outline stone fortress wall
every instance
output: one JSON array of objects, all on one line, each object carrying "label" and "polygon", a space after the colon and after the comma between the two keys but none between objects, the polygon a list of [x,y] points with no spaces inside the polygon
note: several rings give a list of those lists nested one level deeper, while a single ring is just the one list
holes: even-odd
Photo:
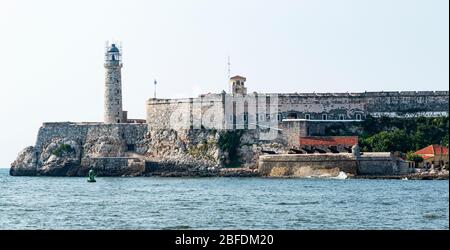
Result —
[{"label": "stone fortress wall", "polygon": [[224,106],[224,94],[214,94],[212,95],[202,96],[198,98],[172,99],[151,99],[147,101],[146,112],[146,119],[151,129],[166,129],[171,128],[176,130],[181,129],[200,129],[202,124],[209,125],[207,124],[218,122],[223,126],[224,122],[225,107]]},{"label": "stone fortress wall", "polygon": [[[226,109],[226,100],[250,97],[256,99],[255,103],[269,102],[271,97],[276,96],[276,101],[272,103],[263,109],[265,114],[269,114],[280,123],[285,119],[304,119],[329,121],[336,120],[363,120],[369,115],[376,117],[384,116],[399,117],[422,116],[448,116],[449,108],[449,91],[405,91],[401,92],[375,92],[353,93],[313,93],[279,94],[251,94],[247,95],[215,94],[204,95],[196,98],[178,99],[148,99],[147,104],[146,118],[152,129],[163,129],[171,127],[187,126],[193,128],[199,128],[199,120],[203,124],[214,119],[216,124],[221,124],[223,129],[232,119]],[[248,110],[244,108],[233,108],[231,114],[235,116],[233,123],[245,123],[244,115]],[[261,122],[264,116],[259,113],[255,119],[256,123]],[[246,120],[251,120],[250,115]]]},{"label": "stone fortress wall", "polygon": [[400,92],[375,92],[353,93],[329,93],[307,94],[280,94],[278,99],[279,101],[279,110],[286,117],[305,119],[306,115],[309,114],[311,120],[324,120],[322,115],[326,115],[328,120],[341,120],[342,115],[345,120],[358,120],[356,115],[361,113],[361,119],[368,115],[377,117],[382,115],[391,116],[426,115],[434,116],[441,115],[448,115],[449,95],[449,91],[424,91],[420,92],[410,91],[404,91]]},{"label": "stone fortress wall", "polygon": [[42,175],[54,175],[85,176],[90,168],[96,169],[97,174],[106,176],[129,175],[142,172],[144,168],[144,163],[139,155],[145,154],[148,148],[145,142],[145,137],[148,131],[148,125],[144,124],[128,124],[124,123],[118,124],[92,123],[55,122],[53,123],[44,123],[39,130],[35,145],[28,147],[19,154],[18,159],[11,165],[16,166],[11,170],[11,174]]},{"label": "stone fortress wall", "polygon": [[120,140],[125,145],[136,145],[139,141],[144,139],[144,137],[147,132],[148,125],[144,124],[115,124],[93,123],[84,123],[62,122],[55,122],[53,123],[44,123],[39,130],[35,147],[36,151],[39,152],[56,138],[63,138],[74,141],[80,144],[84,144],[92,139],[97,140],[106,136]]}]

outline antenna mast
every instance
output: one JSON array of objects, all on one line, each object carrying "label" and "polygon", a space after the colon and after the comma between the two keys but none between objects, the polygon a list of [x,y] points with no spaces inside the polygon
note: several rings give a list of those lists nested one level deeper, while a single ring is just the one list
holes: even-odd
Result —
[{"label": "antenna mast", "polygon": [[157,82],[155,78],[154,83],[154,99],[156,99],[156,88]]},{"label": "antenna mast", "polygon": [[230,79],[231,75],[231,69],[230,56],[228,56],[228,79]]},{"label": "antenna mast", "polygon": [[229,82],[231,77],[231,67],[230,56],[228,56],[228,63],[227,61],[228,69],[228,80],[227,78],[228,83],[227,83],[229,86],[229,90],[230,94],[232,92],[232,88]]}]

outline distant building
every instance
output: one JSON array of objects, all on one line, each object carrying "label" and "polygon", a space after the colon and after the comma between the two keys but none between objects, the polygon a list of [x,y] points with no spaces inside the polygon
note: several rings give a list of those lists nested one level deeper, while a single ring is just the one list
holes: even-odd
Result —
[{"label": "distant building", "polygon": [[419,155],[423,158],[425,163],[433,164],[435,168],[436,167],[440,167],[445,166],[448,168],[449,160],[448,147],[443,147],[445,146],[434,144],[436,145],[431,145],[422,149],[418,150],[415,154]]},{"label": "distant building", "polygon": [[[368,116],[379,117],[447,117],[449,113],[449,91],[410,91],[343,93],[261,93],[248,91],[246,85],[247,81],[246,77],[237,75],[230,78],[231,93],[222,92],[204,94],[197,97],[174,99],[152,98],[148,99],[146,105],[146,120],[152,129],[165,129],[169,128],[198,129],[203,126],[209,128],[212,123],[215,129],[235,129],[281,127],[285,122],[287,126],[299,127],[302,136],[304,130],[306,135],[322,135],[327,125],[339,123],[360,122],[365,120]],[[274,89],[282,82],[273,82]]]}]

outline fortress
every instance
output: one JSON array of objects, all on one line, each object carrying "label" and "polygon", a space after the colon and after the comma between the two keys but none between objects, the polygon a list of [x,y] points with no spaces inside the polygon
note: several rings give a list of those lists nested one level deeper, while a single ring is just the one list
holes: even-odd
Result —
[{"label": "fortress", "polygon": [[146,119],[129,119],[122,105],[122,87],[121,70],[123,66],[121,48],[112,43],[106,47],[105,55],[104,122],[71,123],[71,122],[44,123],[39,131],[36,144],[23,150],[13,164],[10,173],[14,175],[85,175],[90,168],[95,168],[100,175],[141,175],[147,173],[163,172],[174,168],[189,171],[207,168],[216,170],[229,160],[231,154],[222,150],[220,141],[223,131],[241,131],[240,146],[236,149],[241,159],[242,166],[253,166],[257,164],[259,155],[268,150],[284,153],[299,145],[299,138],[303,136],[323,135],[326,128],[335,124],[352,124],[359,123],[370,117],[409,117],[426,116],[431,117],[448,116],[449,108],[449,91],[423,91],[344,93],[249,93],[245,85],[247,78],[240,76],[230,77],[231,93],[204,94],[194,98],[168,99],[149,98],[146,103]]},{"label": "fortress", "polygon": [[[387,116],[391,117],[436,116],[448,116],[449,108],[449,91],[418,91],[346,93],[256,93],[258,92],[248,93],[245,86],[246,78],[241,76],[230,77],[231,93],[206,94],[195,98],[173,99],[164,99],[150,98],[146,105],[146,123],[153,129],[166,129],[172,127],[176,127],[188,129],[198,129],[202,126],[212,126],[219,129],[240,129],[257,127],[270,121],[280,124],[284,121],[298,119],[327,122],[348,121],[362,121],[369,115],[375,117]],[[122,109],[122,81],[121,77],[122,55],[119,49],[114,43],[105,52],[105,70],[104,123],[142,123],[144,120],[128,120],[126,111]]]}]

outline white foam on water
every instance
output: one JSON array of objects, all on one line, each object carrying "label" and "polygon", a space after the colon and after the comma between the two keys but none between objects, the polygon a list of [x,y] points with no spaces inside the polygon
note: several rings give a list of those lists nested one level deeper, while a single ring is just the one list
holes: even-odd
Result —
[{"label": "white foam on water", "polygon": [[338,175],[333,177],[328,174],[320,175],[308,176],[303,177],[305,178],[310,178],[327,179],[347,179],[348,177],[346,173],[342,171],[338,174]]},{"label": "white foam on water", "polygon": [[330,178],[335,179],[340,179],[344,180],[342,179],[347,179],[348,177],[346,173],[342,171],[339,171],[341,172],[337,175],[339,176],[333,177]]}]

